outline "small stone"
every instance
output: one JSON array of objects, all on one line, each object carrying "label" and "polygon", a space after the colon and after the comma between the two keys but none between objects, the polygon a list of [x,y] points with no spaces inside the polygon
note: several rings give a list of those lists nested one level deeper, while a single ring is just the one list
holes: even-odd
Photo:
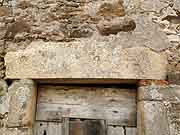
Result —
[{"label": "small stone", "polygon": [[7,16],[11,15],[10,14],[10,8],[3,6],[1,6],[0,9],[0,17]]},{"label": "small stone", "polygon": [[110,21],[100,21],[97,26],[97,30],[98,29],[100,34],[102,35],[106,35],[107,36],[111,34],[117,34],[119,32],[128,32],[132,31],[136,28],[136,24],[134,20],[130,18],[124,17],[126,18],[121,19],[123,18],[118,19],[114,19]]},{"label": "small stone", "polygon": [[8,111],[9,107],[9,100],[8,91],[8,87],[7,83],[3,80],[0,80],[0,115],[4,116],[4,113],[5,115]]},{"label": "small stone", "polygon": [[180,85],[180,73],[178,72],[169,72],[168,75],[168,80],[171,84],[175,84]]},{"label": "small stone", "polygon": [[77,28],[72,30],[70,34],[70,37],[73,38],[81,38],[86,37],[84,38],[91,37],[93,34],[93,30],[90,26],[86,25],[83,25]]},{"label": "small stone", "polygon": [[140,101],[144,100],[153,101],[176,101],[180,100],[180,87],[177,85],[163,85],[165,86],[161,85],[152,84],[148,86],[142,86],[138,88],[138,100]]},{"label": "small stone", "polygon": [[107,2],[106,4],[106,2],[101,5],[100,6],[96,14],[97,14],[97,16],[109,17],[110,16],[124,16],[125,14],[125,10],[123,5],[123,1],[121,0],[120,0],[110,3]]}]

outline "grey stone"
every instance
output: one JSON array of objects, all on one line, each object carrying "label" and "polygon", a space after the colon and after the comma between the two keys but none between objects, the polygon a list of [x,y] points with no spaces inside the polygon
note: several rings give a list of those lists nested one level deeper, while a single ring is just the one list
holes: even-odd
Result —
[{"label": "grey stone", "polygon": [[138,129],[138,135],[170,135],[169,127],[168,122],[167,116],[166,113],[166,109],[163,103],[156,101],[142,101],[138,103],[138,112],[137,119],[138,125],[137,123]]},{"label": "grey stone", "polygon": [[5,115],[8,111],[9,107],[9,97],[7,91],[8,93],[8,88],[7,84],[4,80],[0,80],[0,116],[1,116]]},{"label": "grey stone", "polygon": [[176,85],[160,86],[155,85],[152,85],[148,86],[143,86],[139,88],[138,89],[138,100],[146,100],[153,101],[151,100],[158,101],[156,100],[163,101],[180,101],[180,86]]},{"label": "grey stone", "polygon": [[179,114],[180,106],[180,101],[172,102],[165,101],[164,103],[166,107],[168,120],[169,127],[170,131],[170,135],[179,135],[180,133],[180,112]]},{"label": "grey stone", "polygon": [[175,84],[180,85],[180,73],[178,72],[168,72],[168,80],[171,84]]},{"label": "grey stone", "polygon": [[32,42],[30,46],[25,50],[21,50],[17,52],[10,52],[6,55],[5,59],[6,71],[6,77],[10,79],[21,78],[31,78],[35,79],[56,78],[56,79],[61,78],[97,78],[102,79],[106,78],[127,79],[165,79],[166,75],[166,69],[167,61],[165,56],[154,52],[147,48],[141,47],[137,47],[124,49],[118,44],[111,44],[111,42],[102,42],[94,40],[88,39],[90,40],[83,40],[71,42],[58,43],[48,42]]},{"label": "grey stone", "polygon": [[7,93],[5,92],[9,91],[6,89],[8,89],[8,85],[7,85],[6,81],[2,80],[0,80],[0,96],[3,96],[5,94]]},{"label": "grey stone", "polygon": [[8,127],[16,127],[21,126],[19,127],[26,126],[32,126],[34,119],[36,103],[36,86],[34,82],[30,80],[21,80],[19,81],[15,81],[9,88],[10,100],[10,104],[8,118]]},{"label": "grey stone", "polygon": [[123,127],[117,127],[119,126],[114,127],[112,126],[108,126],[108,135],[125,135],[124,132],[124,131]]}]

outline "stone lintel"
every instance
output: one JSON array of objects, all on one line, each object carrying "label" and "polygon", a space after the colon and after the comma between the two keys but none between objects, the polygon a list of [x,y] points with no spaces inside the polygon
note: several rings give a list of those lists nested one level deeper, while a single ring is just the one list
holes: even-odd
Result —
[{"label": "stone lintel", "polygon": [[32,42],[26,50],[21,50],[17,52],[8,52],[5,58],[6,72],[6,79],[20,79],[24,78],[37,79],[46,79],[44,78],[53,79],[123,79],[133,80],[144,79],[166,79],[167,60],[165,56],[157,53],[145,47],[122,48],[122,46],[118,44],[111,45],[107,42],[93,41],[90,42],[82,40],[84,41],[76,41],[68,43],[67,42],[63,43],[43,42],[42,41]]}]

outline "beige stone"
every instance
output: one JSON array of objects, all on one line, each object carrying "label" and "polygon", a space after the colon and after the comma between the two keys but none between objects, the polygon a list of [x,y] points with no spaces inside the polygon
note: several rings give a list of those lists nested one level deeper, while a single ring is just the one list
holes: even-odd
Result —
[{"label": "beige stone", "polygon": [[10,103],[8,118],[8,127],[18,127],[27,126],[31,127],[33,123],[34,119],[35,111],[36,104],[35,106],[36,100],[36,86],[34,82],[30,80],[19,80],[21,81],[16,81],[9,87],[10,101],[9,105]]},{"label": "beige stone", "polygon": [[107,78],[122,79],[165,79],[166,75],[166,63],[167,65],[166,57],[154,52],[147,48],[141,47],[136,47],[124,49],[118,44],[112,44],[109,42],[100,42],[92,40],[83,40],[67,43],[38,42],[32,42],[30,46],[26,50],[15,52],[10,52],[6,55],[5,59],[6,69],[6,78],[12,79],[19,78],[31,78],[35,79],[56,78],[56,79],[61,78],[98,78],[103,79]]},{"label": "beige stone", "polygon": [[2,116],[6,115],[4,114],[8,112],[9,102],[9,97],[7,91],[8,87],[6,82],[4,80],[0,80],[0,117],[4,117]]},{"label": "beige stone", "polygon": [[27,128],[4,128],[0,129],[0,134],[3,135],[32,135],[32,130],[31,130]]},{"label": "beige stone", "polygon": [[123,127],[120,127],[116,126],[118,127],[108,126],[108,135],[124,135],[124,131]]},{"label": "beige stone", "polygon": [[170,135],[169,127],[168,122],[167,116],[166,113],[166,109],[163,103],[156,101],[142,101],[138,103],[138,110],[137,121],[138,131],[138,135]]},{"label": "beige stone", "polygon": [[153,84],[149,86],[143,86],[139,88],[138,89],[138,113],[137,117],[138,121],[138,130],[139,134],[137,135],[160,135],[158,134],[167,135],[179,135],[180,133],[180,116],[179,112],[180,98],[180,88],[178,85],[158,86]]}]

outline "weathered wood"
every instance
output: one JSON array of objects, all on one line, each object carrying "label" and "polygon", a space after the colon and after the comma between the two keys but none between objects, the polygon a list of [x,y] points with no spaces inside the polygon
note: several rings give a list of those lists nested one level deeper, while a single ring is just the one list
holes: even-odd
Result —
[{"label": "weathered wood", "polygon": [[74,120],[76,121],[71,121],[69,127],[70,125],[70,135],[84,135],[83,128],[83,122],[79,120]]},{"label": "weathered wood", "polygon": [[82,120],[84,121],[78,120],[73,120],[75,121],[70,121],[70,134],[68,135],[106,135],[106,122],[103,120]]},{"label": "weathered wood", "polygon": [[126,135],[124,134],[125,132],[123,128],[124,127],[114,126],[108,126],[108,135]]},{"label": "weathered wood", "polygon": [[77,118],[92,119],[103,119],[108,121],[108,125],[115,125],[136,126],[136,91],[133,89],[110,88],[96,87],[73,87],[53,86],[49,86],[43,85],[45,86],[39,86],[38,93],[37,111],[36,120],[55,121],[61,121],[61,117]]},{"label": "weathered wood", "polygon": [[63,135],[62,132],[62,125],[61,123],[49,122],[36,122],[34,129],[34,135]]},{"label": "weathered wood", "polygon": [[62,131],[63,135],[69,135],[69,118],[63,118],[63,122],[62,120],[63,124],[62,129],[63,133]]}]

